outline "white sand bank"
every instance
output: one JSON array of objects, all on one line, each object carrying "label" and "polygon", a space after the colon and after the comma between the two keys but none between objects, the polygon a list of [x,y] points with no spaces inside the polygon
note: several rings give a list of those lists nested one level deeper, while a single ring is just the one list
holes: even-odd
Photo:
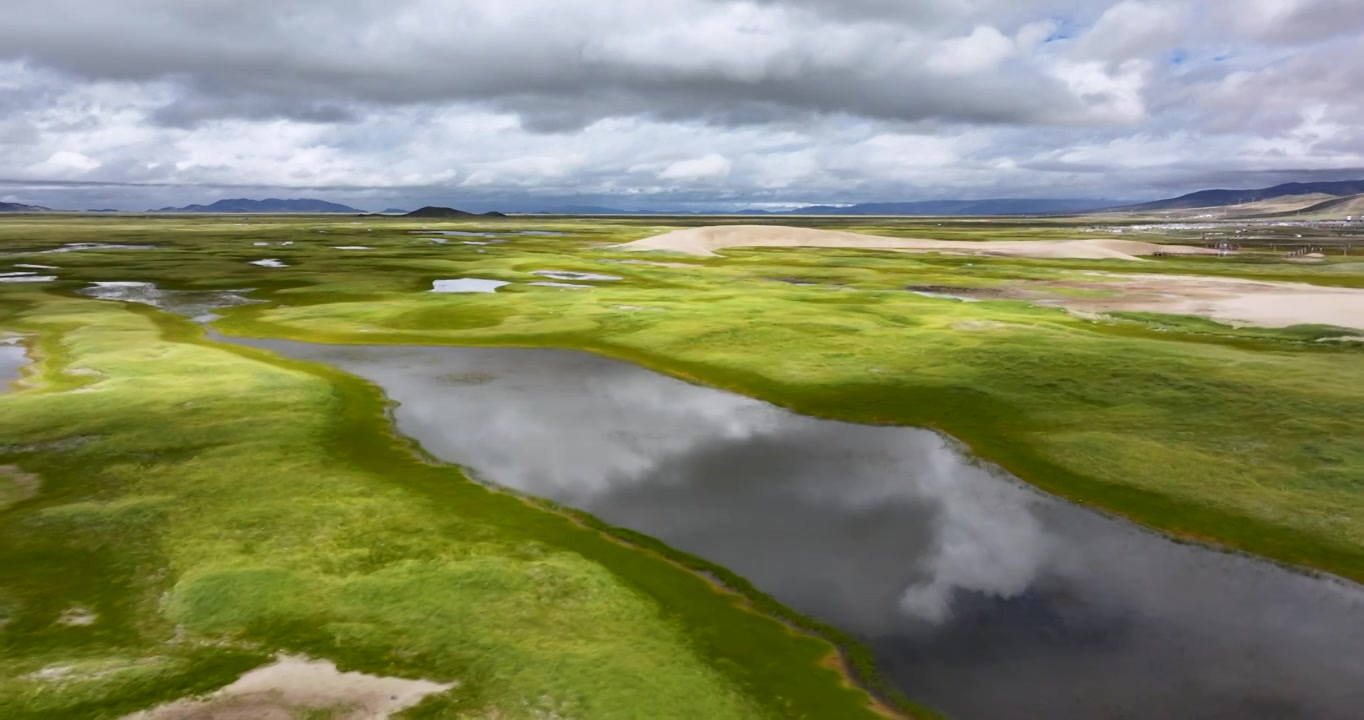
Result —
[{"label": "white sand bank", "polygon": [[1197,315],[1234,324],[1246,324],[1267,327],[1284,327],[1301,324],[1321,324],[1364,330],[1364,290],[1318,286],[1302,283],[1257,281],[1233,278],[1175,275],[1093,273],[1104,279],[1092,286],[1110,290],[1118,290],[1130,296],[1111,299],[1072,299],[1062,302],[1067,308],[1088,312],[1139,311]]},{"label": "white sand bank", "polygon": [[1103,239],[1063,240],[952,241],[885,237],[799,227],[752,225],[693,227],[616,246],[621,250],[632,251],[660,250],[712,257],[716,250],[734,247],[814,247],[879,249],[904,251],[994,255],[1049,259],[1117,259],[1134,260],[1154,254],[1217,254],[1215,250],[1188,246],[1168,245],[1129,240]]},{"label": "white sand bank", "polygon": [[356,672],[339,672],[332,662],[282,655],[277,662],[246,673],[233,683],[202,699],[181,700],[128,716],[124,720],[292,720],[307,715],[310,711],[333,710],[332,717],[338,720],[380,720],[418,703],[428,695],[447,691],[455,685],[368,675]]}]

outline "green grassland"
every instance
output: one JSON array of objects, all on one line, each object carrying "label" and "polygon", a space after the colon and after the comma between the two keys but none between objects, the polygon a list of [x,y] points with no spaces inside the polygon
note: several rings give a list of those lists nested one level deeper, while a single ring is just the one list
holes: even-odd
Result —
[{"label": "green grassland", "polygon": [[[872,715],[864,693],[844,687],[839,675],[820,665],[833,648],[761,614],[660,554],[619,543],[573,519],[469,482],[456,469],[426,462],[386,430],[385,403],[374,388],[335,372],[201,341],[199,328],[174,316],[19,286],[5,287],[0,327],[35,337],[42,360],[29,390],[0,397],[0,457],[44,478],[41,494],[0,514],[0,717],[112,717],[184,694],[212,689],[282,649],[335,659],[349,669],[460,682],[458,689],[406,713],[411,717],[850,717]],[[133,272],[122,257],[37,256],[87,268],[96,276]],[[97,617],[92,625],[71,627],[58,622],[72,608]],[[173,257],[146,258],[175,275]]]},{"label": "green grassland", "polygon": [[[391,433],[377,389],[332,370],[207,341],[192,322],[147,308],[84,298],[74,292],[93,281],[145,281],[181,290],[238,289],[263,303],[222,310],[221,333],[330,342],[545,346],[588,349],[825,417],[939,428],[1039,487],[1177,534],[1364,581],[1364,345],[1319,340],[1349,334],[1329,327],[1235,328],[1195,318],[1138,313],[1090,320],[1018,301],[961,302],[906,293],[905,286],[994,287],[1009,283],[1063,280],[1094,270],[1211,274],[1364,288],[1364,263],[1342,256],[1317,265],[1288,264],[1269,256],[1162,258],[1149,262],[1029,260],[823,249],[730,250],[717,259],[623,253],[608,246],[703,220],[518,218],[460,223],[315,217],[88,218],[53,216],[7,219],[0,226],[0,273],[16,262],[58,265],[56,283],[0,285],[0,331],[26,334],[43,359],[25,391],[0,395],[0,462],[42,477],[41,493],[0,512],[0,717],[106,717],[221,685],[281,649],[334,659],[347,668],[462,684],[408,712],[411,717],[741,717],[852,717],[871,713],[864,696],[821,665],[831,645],[788,628],[810,624],[752,591],[744,603],[680,566],[699,564],[641,537],[617,543],[593,523],[469,483],[456,469],[427,461]],[[877,234],[964,239],[1089,237],[1065,221],[858,220],[822,219],[818,225]],[[621,276],[579,291],[529,285],[541,269]],[[441,245],[411,230],[557,230],[561,237],[506,234],[504,243],[454,236]],[[431,281],[463,276],[513,282],[491,294],[430,294]],[[157,249],[35,254],[73,242],[153,244]],[[72,607],[96,613],[97,623],[72,628],[57,622]],[[33,675],[54,665],[73,668],[59,683]],[[289,268],[252,267],[260,258],[278,258]]]}]

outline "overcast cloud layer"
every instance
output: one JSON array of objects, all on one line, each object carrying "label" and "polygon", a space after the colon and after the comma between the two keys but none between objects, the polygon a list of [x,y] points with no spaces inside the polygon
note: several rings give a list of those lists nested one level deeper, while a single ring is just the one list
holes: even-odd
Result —
[{"label": "overcast cloud layer", "polygon": [[47,0],[6,6],[0,29],[0,199],[57,206],[134,209],[247,195],[308,195],[372,208],[437,202],[478,208],[575,202],[674,207],[1008,196],[1142,198],[1210,186],[1258,186],[1286,180],[1364,178],[1364,4],[1356,0],[470,0]]}]

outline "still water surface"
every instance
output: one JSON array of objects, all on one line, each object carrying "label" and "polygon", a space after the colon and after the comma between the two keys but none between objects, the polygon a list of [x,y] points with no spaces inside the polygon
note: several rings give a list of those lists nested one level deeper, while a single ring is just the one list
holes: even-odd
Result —
[{"label": "still water surface", "polygon": [[21,344],[22,338],[18,336],[5,336],[0,338],[0,394],[10,389],[13,382],[21,378],[21,368],[27,365],[30,361],[26,354],[26,348]]},{"label": "still water surface", "polygon": [[727,566],[790,606],[847,630],[873,648],[887,677],[906,694],[959,718],[1198,718],[1355,719],[1364,716],[1364,588],[1295,574],[1262,562],[1183,545],[1035,492],[995,468],[982,467],[931,431],[865,426],[806,418],[746,397],[688,384],[631,365],[581,353],[535,349],[325,346],[254,339],[244,342],[295,357],[327,362],[374,382],[401,404],[395,412],[398,427],[433,453],[496,483],[569,504]]}]

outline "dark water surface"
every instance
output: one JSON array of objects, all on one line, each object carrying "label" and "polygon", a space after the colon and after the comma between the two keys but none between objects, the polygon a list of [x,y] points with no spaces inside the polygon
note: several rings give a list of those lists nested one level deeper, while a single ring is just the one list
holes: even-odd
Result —
[{"label": "dark water surface", "polygon": [[1291,573],[1263,562],[1179,544],[1033,491],[996,469],[978,466],[934,433],[917,429],[862,426],[802,417],[749,398],[688,384],[634,366],[582,353],[527,349],[321,346],[279,341],[246,341],[287,355],[330,363],[381,385],[398,403],[397,426],[431,452],[494,482],[570,504],[728,567],[790,606],[860,636],[876,652],[886,676],[908,695],[959,718],[1185,718],[1353,720],[1364,716],[1364,588]]}]

